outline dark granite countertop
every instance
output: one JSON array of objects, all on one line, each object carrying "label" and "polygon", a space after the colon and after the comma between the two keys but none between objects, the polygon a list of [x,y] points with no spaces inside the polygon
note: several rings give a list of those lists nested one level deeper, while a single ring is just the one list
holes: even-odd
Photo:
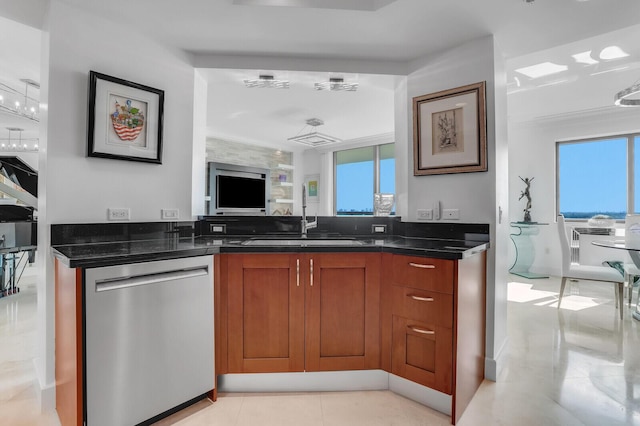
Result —
[{"label": "dark granite countertop", "polygon": [[[206,255],[222,253],[285,253],[308,252],[320,253],[325,252],[381,252],[449,259],[462,259],[486,250],[489,246],[489,242],[434,238],[389,237],[385,238],[359,237],[310,237],[305,239],[289,235],[254,236],[233,236],[222,238],[214,236],[206,236],[179,238],[178,237],[129,241],[66,244],[52,246],[53,254],[68,267],[77,268],[87,268]],[[287,240],[284,245],[281,240]]]}]

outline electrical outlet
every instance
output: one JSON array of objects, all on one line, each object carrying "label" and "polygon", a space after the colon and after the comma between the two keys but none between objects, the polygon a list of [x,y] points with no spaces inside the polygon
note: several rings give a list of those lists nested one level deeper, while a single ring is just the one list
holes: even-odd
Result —
[{"label": "electrical outlet", "polygon": [[108,220],[117,221],[121,221],[130,220],[130,209],[128,208],[109,208],[108,211]]},{"label": "electrical outlet", "polygon": [[443,219],[455,220],[459,220],[460,216],[459,215],[459,209],[443,209],[442,214],[443,212]]},{"label": "electrical outlet", "polygon": [[179,217],[179,210],[177,209],[161,209],[161,218],[164,219],[176,219],[176,221]]},{"label": "electrical outlet", "polygon": [[420,220],[433,220],[433,210],[431,209],[418,209],[417,212],[417,219]]},{"label": "electrical outlet", "polygon": [[372,224],[372,233],[379,233],[383,234],[386,233],[386,225],[378,225],[374,224],[373,226]]}]

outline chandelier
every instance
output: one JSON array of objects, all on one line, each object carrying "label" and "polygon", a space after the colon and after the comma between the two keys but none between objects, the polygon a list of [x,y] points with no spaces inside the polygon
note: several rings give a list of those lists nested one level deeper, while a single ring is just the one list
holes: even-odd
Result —
[{"label": "chandelier", "polygon": [[356,91],[358,88],[358,83],[351,83],[345,82],[343,78],[335,77],[336,78],[331,78],[327,81],[316,83],[314,85],[315,90],[345,91]]},{"label": "chandelier", "polygon": [[[341,139],[322,133],[315,131],[316,127],[324,124],[323,120],[317,118],[313,118],[306,120],[306,125],[312,127],[312,132],[297,135],[287,140],[313,147],[325,146],[325,145],[342,142]],[[301,131],[301,133],[306,129],[306,126]]]},{"label": "chandelier", "polygon": [[290,82],[287,80],[275,79],[273,75],[262,74],[256,79],[245,79],[244,83],[247,88],[270,88],[285,89],[289,89]]},{"label": "chandelier", "polygon": [[[22,136],[23,128],[11,127],[5,127],[8,131],[8,138],[0,138],[0,152],[7,151],[16,152],[14,151],[27,152],[37,152],[39,148],[39,138],[23,138]],[[11,135],[15,132],[18,133],[17,137]]]},{"label": "chandelier", "polygon": [[39,100],[33,96],[33,92],[39,90],[40,86],[38,82],[30,79],[23,79],[19,80],[24,84],[24,92],[0,82],[0,112],[11,114],[37,122],[39,122],[38,111],[39,113]]},{"label": "chandelier", "polygon": [[632,96],[640,94],[640,79],[631,86],[617,93],[614,98],[614,104],[618,106],[627,107],[636,107],[640,106],[640,98],[629,98]]}]

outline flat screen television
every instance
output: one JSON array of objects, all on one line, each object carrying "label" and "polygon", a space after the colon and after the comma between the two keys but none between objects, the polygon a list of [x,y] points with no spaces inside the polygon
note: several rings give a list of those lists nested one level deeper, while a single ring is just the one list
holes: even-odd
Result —
[{"label": "flat screen television", "polygon": [[209,181],[209,205],[208,214],[213,215],[268,215],[269,210],[270,178],[270,173],[269,169],[210,162],[208,167]]}]

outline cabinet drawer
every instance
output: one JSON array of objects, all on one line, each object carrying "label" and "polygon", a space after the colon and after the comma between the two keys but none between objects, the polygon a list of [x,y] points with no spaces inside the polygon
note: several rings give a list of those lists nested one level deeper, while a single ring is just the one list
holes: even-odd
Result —
[{"label": "cabinet drawer", "polygon": [[454,270],[454,261],[452,260],[418,257],[395,255],[392,260],[393,270],[393,278],[394,284],[411,287],[418,289],[428,290],[453,294]]},{"label": "cabinet drawer", "polygon": [[405,318],[422,322],[435,324],[442,327],[452,328],[453,320],[453,298],[451,294],[434,292],[415,289],[407,287],[393,286],[392,295],[392,313]]},{"label": "cabinet drawer", "polygon": [[425,324],[399,317],[393,315],[392,346],[392,373],[407,379],[450,395],[452,394],[452,373],[453,369],[452,336],[452,330],[444,328],[431,324]]}]

